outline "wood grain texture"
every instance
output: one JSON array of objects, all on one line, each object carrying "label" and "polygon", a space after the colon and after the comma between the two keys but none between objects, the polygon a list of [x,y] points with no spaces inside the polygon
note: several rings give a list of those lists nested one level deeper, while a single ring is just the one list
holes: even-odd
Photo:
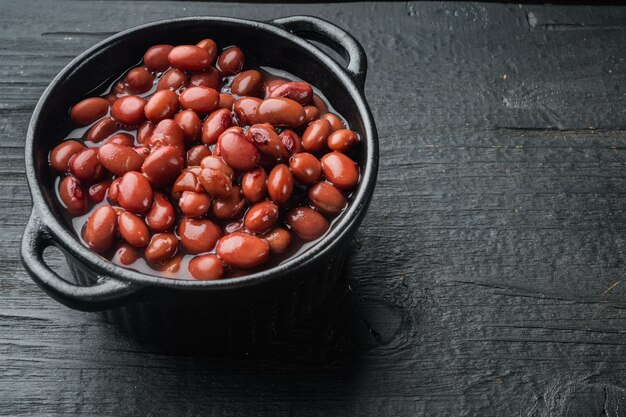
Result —
[{"label": "wood grain texture", "polygon": [[[291,5],[119,2],[84,1],[72,3],[27,0],[0,4],[0,254],[0,415],[120,416],[124,415],[305,416],[356,415],[503,416],[626,416],[626,287],[624,255],[626,246],[626,93],[626,8],[611,7],[430,3]],[[40,94],[56,73],[76,55],[111,33],[145,22],[176,16],[217,15],[267,19],[294,14],[319,15],[351,31],[364,45],[370,61],[366,92],[380,131],[381,168],[375,196],[347,266],[345,280],[324,309],[289,340],[281,340],[263,350],[238,357],[173,357],[130,340],[95,315],[71,311],[48,298],[31,282],[19,263],[18,243],[31,207],[22,162],[27,122]],[[50,253],[50,262],[64,268],[58,254]]]}]

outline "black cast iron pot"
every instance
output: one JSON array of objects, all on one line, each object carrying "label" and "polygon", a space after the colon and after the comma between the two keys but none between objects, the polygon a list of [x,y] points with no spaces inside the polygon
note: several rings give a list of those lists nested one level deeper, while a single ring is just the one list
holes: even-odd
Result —
[{"label": "black cast iron pot", "polygon": [[[296,16],[261,22],[229,18],[199,17],[165,20],[126,30],[99,43],[76,58],[55,78],[39,100],[29,125],[25,153],[26,171],[34,206],[22,240],[22,261],[33,280],[51,296],[69,307],[87,311],[104,310],[107,317],[142,339],[175,347],[191,343],[197,348],[244,347],[272,336],[290,327],[324,299],[340,274],[345,250],[362,220],[374,189],[378,160],[377,132],[363,93],[367,59],[362,48],[354,38],[343,30],[319,18],[304,16]],[[61,136],[68,108],[99,86],[136,64],[147,48],[158,43],[178,44],[193,43],[208,36],[223,46],[237,44],[244,49],[248,61],[285,70],[319,87],[362,139],[357,158],[362,170],[362,177],[348,208],[339,218],[330,232],[304,253],[276,267],[242,277],[215,281],[173,280],[141,273],[120,267],[99,256],[81,244],[63,217],[55,196],[54,175],[48,164],[48,153]],[[44,249],[51,245],[59,247],[66,255],[73,279],[63,279],[45,264],[42,256]],[[317,40],[345,57],[346,65],[341,65],[305,38]]]}]

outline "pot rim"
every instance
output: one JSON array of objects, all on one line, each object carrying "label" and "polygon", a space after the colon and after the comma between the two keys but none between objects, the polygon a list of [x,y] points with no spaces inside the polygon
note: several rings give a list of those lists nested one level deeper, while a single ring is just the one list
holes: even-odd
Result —
[{"label": "pot rim", "polygon": [[[70,252],[78,261],[115,280],[146,286],[166,287],[180,289],[230,289],[250,286],[284,276],[290,272],[317,260],[337,247],[361,222],[373,193],[378,169],[378,138],[372,115],[365,99],[362,86],[357,85],[357,80],[352,76],[338,63],[314,45],[271,21],[265,22],[230,17],[199,16],[159,20],[130,28],[122,31],[99,42],[76,57],[57,74],[40,97],[29,122],[25,147],[25,158],[26,174],[33,203],[32,213],[36,212],[56,243]],[[175,279],[143,273],[116,265],[85,247],[78,238],[57,220],[44,198],[36,174],[34,144],[36,127],[40,121],[40,114],[46,103],[61,80],[71,75],[83,62],[102,49],[124,40],[141,31],[163,25],[188,23],[228,23],[242,26],[248,29],[266,31],[307,51],[326,68],[334,73],[346,87],[356,105],[363,122],[366,142],[365,167],[361,172],[361,180],[349,206],[327,234],[302,253],[271,268],[239,277],[208,281]]]}]

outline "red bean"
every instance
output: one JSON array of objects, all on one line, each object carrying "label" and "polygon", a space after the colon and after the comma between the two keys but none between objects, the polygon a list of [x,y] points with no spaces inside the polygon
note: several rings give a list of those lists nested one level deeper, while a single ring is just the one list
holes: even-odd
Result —
[{"label": "red bean", "polygon": [[302,151],[302,144],[300,136],[293,131],[288,129],[284,129],[279,136],[281,139],[285,147],[290,154],[298,153]]},{"label": "red bean", "polygon": [[154,200],[149,212],[146,216],[146,222],[150,229],[155,232],[164,232],[168,230],[173,226],[175,219],[175,212],[173,207],[165,195],[156,191],[154,194]]},{"label": "red bean", "polygon": [[327,145],[331,150],[341,152],[345,152],[352,148],[355,144],[359,142],[359,138],[356,132],[348,129],[340,129],[330,134],[327,140]]},{"label": "red bean", "polygon": [[274,88],[269,94],[269,98],[277,98],[284,97],[295,101],[301,104],[306,104],[312,101],[313,93],[311,85],[305,82],[295,81],[284,83]]},{"label": "red bean", "polygon": [[214,223],[207,219],[194,219],[187,217],[183,218],[178,227],[177,232],[182,245],[190,252],[194,254],[211,251],[214,247],[221,235],[221,229]]},{"label": "red bean", "polygon": [[198,113],[208,113],[217,108],[219,103],[219,93],[214,89],[206,87],[190,87],[181,93],[180,98],[181,106],[185,109],[190,109]]},{"label": "red bean", "polygon": [[211,39],[207,38],[202,40],[195,45],[206,50],[209,56],[209,62],[212,63],[214,62],[217,55],[217,44]]},{"label": "red bean", "polygon": [[161,269],[159,269],[160,272],[165,273],[173,274],[179,271],[183,259],[183,255],[177,255],[163,265]]},{"label": "red bean", "polygon": [[134,139],[130,134],[124,133],[117,133],[109,138],[105,143],[108,144],[116,144],[131,147],[134,145]]},{"label": "red bean", "polygon": [[89,200],[95,203],[99,203],[99,202],[103,201],[110,186],[112,182],[111,180],[107,180],[91,185],[88,190],[88,194]]},{"label": "red bean", "polygon": [[274,203],[268,200],[256,204],[249,209],[245,217],[244,223],[247,228],[253,232],[258,233],[263,233],[270,229],[275,224],[278,219],[279,211],[278,206]]},{"label": "red bean", "polygon": [[286,230],[280,227],[276,227],[265,234],[263,238],[268,242],[271,252],[279,254],[284,253],[288,248],[291,243],[291,234]]},{"label": "red bean", "polygon": [[233,75],[239,73],[242,69],[244,65],[245,60],[243,52],[237,47],[229,47],[222,52],[218,57],[216,66],[223,76]]},{"label": "red bean", "polygon": [[191,275],[198,280],[216,280],[221,278],[224,273],[222,262],[217,256],[210,254],[206,255],[202,255],[196,256],[190,260],[188,268]]},{"label": "red bean", "polygon": [[207,145],[211,145],[216,143],[220,135],[228,128],[232,126],[232,119],[230,111],[226,109],[220,109],[211,113],[205,120],[202,126],[202,142]]},{"label": "red bean", "polygon": [[130,70],[126,75],[125,80],[129,88],[133,90],[133,92],[138,93],[145,93],[153,87],[154,78],[147,68],[143,67],[137,67]]},{"label": "red bean", "polygon": [[105,173],[104,168],[98,158],[98,152],[96,148],[87,148],[80,151],[71,156],[68,162],[69,171],[80,181],[95,182],[102,178]]},{"label": "red bean", "polygon": [[172,68],[162,75],[157,84],[157,90],[170,90],[175,91],[184,86],[188,84],[189,78],[184,72],[176,68]]},{"label": "red bean", "polygon": [[123,266],[128,266],[134,263],[140,256],[140,255],[134,247],[126,243],[121,243],[116,250],[111,260],[115,264]]},{"label": "red bean", "polygon": [[159,122],[151,136],[148,145],[152,150],[164,146],[172,146],[177,149],[181,157],[185,156],[184,133],[181,127],[173,120],[169,119],[166,119]]},{"label": "red bean", "polygon": [[236,232],[221,238],[217,245],[217,254],[223,261],[232,266],[237,268],[248,269],[255,268],[267,262],[269,258],[269,245],[267,241],[258,237],[244,233]]},{"label": "red bean", "polygon": [[172,258],[176,253],[178,249],[178,239],[174,233],[162,233],[158,234],[155,234],[150,241],[144,252],[144,256],[148,262],[161,264]]},{"label": "red bean", "polygon": [[317,152],[323,149],[326,145],[328,136],[329,136],[332,130],[331,126],[328,120],[322,118],[315,121],[308,125],[302,136],[302,144],[304,149],[308,152]]},{"label": "red bean", "polygon": [[88,247],[94,251],[101,254],[107,251],[111,246],[115,237],[117,218],[117,213],[111,206],[105,205],[95,210],[86,223],[83,233],[83,238]]},{"label": "red bean", "polygon": [[143,98],[136,96],[126,96],[120,98],[113,103],[111,107],[111,114],[114,119],[125,125],[138,125],[144,121],[146,116],[145,117],[144,109],[146,102]]},{"label": "red bean", "polygon": [[109,117],[105,117],[96,122],[85,134],[84,139],[91,142],[96,143],[100,142],[108,137],[114,133],[118,128],[117,123],[114,118]]},{"label": "red bean", "polygon": [[232,183],[230,179],[226,174],[219,170],[207,168],[203,168],[198,178],[199,182],[207,193],[213,197],[220,198],[226,198],[229,196],[232,189]]},{"label": "red bean", "polygon": [[217,218],[223,220],[228,220],[239,216],[244,210],[246,206],[246,200],[242,198],[240,186],[233,186],[230,194],[227,198],[221,199],[215,199],[212,206],[212,214]]},{"label": "red bean", "polygon": [[186,71],[200,71],[208,68],[211,64],[210,57],[207,50],[194,45],[181,45],[173,48],[168,55],[168,60],[173,67]]},{"label": "red bean", "polygon": [[113,143],[108,143],[99,148],[98,153],[98,159],[107,170],[118,176],[121,176],[130,171],[139,171],[144,161],[142,157],[130,147]]},{"label": "red bean", "polygon": [[59,185],[59,197],[65,208],[71,215],[78,216],[86,213],[88,209],[87,194],[79,181],[75,178],[71,176],[64,177]]},{"label": "red bean", "polygon": [[217,146],[218,146],[220,154],[226,163],[236,170],[245,171],[249,171],[255,167],[259,159],[259,153],[257,149],[243,134],[234,132],[225,132],[219,137]]},{"label": "red bean", "polygon": [[152,188],[148,180],[138,172],[132,171],[124,174],[119,183],[117,197],[119,203],[124,209],[137,214],[143,213],[149,209],[152,204],[153,199]]},{"label": "red bean", "polygon": [[117,178],[115,179],[114,179],[109,187],[108,194],[108,199],[110,203],[115,205],[119,204],[118,198],[119,190],[119,184],[121,180],[121,178]]},{"label": "red bean", "polygon": [[92,97],[83,100],[73,106],[70,111],[70,118],[73,123],[79,126],[85,126],[101,118],[107,114],[110,105],[108,101],[100,97]]},{"label": "red bean", "polygon": [[325,182],[319,182],[308,189],[308,196],[310,200],[315,206],[319,210],[324,213],[332,215],[338,214],[342,211],[346,204],[346,199],[342,192],[332,185]]},{"label": "red bean", "polygon": [[317,107],[308,105],[310,106],[304,106],[305,116],[305,120],[304,124],[308,124],[317,119],[320,117],[320,113]]},{"label": "red bean", "polygon": [[321,165],[318,159],[314,155],[304,152],[295,154],[289,159],[289,167],[297,181],[303,184],[311,184],[317,181],[321,175]]},{"label": "red bean", "polygon": [[195,111],[188,109],[190,110],[184,110],[180,112],[175,115],[174,120],[183,130],[184,138],[186,143],[191,143],[197,140],[200,136],[201,131],[202,127],[202,123],[198,115]]},{"label": "red bean", "polygon": [[270,80],[265,82],[264,85],[264,99],[266,99],[270,98],[270,95],[275,89],[289,81],[285,79],[272,79]]},{"label": "red bean", "polygon": [[321,116],[321,118],[325,119],[330,123],[331,127],[331,131],[334,132],[341,129],[345,129],[345,127],[343,121],[336,115],[332,113],[326,113]]},{"label": "red bean", "polygon": [[235,100],[233,96],[229,94],[220,93],[220,97],[218,107],[221,108],[225,109],[232,110],[235,102]]},{"label": "red bean", "polygon": [[219,170],[226,174],[233,182],[235,172],[224,160],[222,157],[217,156],[213,155],[208,157],[203,158],[201,162],[201,168],[207,168]]},{"label": "red bean", "polygon": [[51,167],[56,171],[61,174],[66,172],[68,168],[68,161],[73,155],[85,149],[85,147],[82,143],[75,140],[66,140],[58,145],[50,151],[49,159]]},{"label": "red bean", "polygon": [[200,217],[204,215],[209,209],[211,204],[211,200],[206,194],[202,193],[198,193],[190,191],[184,191],[181,196],[179,202],[179,206],[182,212],[186,215],[190,217]]},{"label": "red bean", "polygon": [[172,146],[163,146],[153,151],[145,160],[141,166],[141,171],[154,187],[163,187],[172,182],[180,173],[183,168],[183,159],[176,148]]},{"label": "red bean", "polygon": [[140,125],[137,131],[137,142],[140,144],[147,144],[149,141],[156,127],[152,122],[146,121]]},{"label": "red bean", "polygon": [[339,189],[345,190],[353,188],[359,182],[359,172],[357,164],[345,155],[338,152],[332,152],[323,156],[321,160],[322,169],[325,177],[329,181]]},{"label": "red bean", "polygon": [[263,83],[263,76],[258,70],[249,70],[240,73],[236,76],[231,85],[231,92],[240,96],[257,96],[262,91]]},{"label": "red bean", "polygon": [[126,211],[120,214],[118,218],[118,226],[119,232],[122,238],[131,245],[140,248],[148,245],[150,238],[150,233],[147,226],[141,218]]},{"label": "red bean", "polygon": [[188,169],[180,174],[174,182],[172,189],[172,195],[175,199],[179,199],[184,191],[200,192],[204,191],[199,181],[197,174]]},{"label": "red bean", "polygon": [[153,71],[161,72],[169,68],[170,64],[168,60],[168,56],[169,52],[173,49],[173,45],[155,45],[148,49],[143,58],[144,63],[147,68]]},{"label": "red bean", "polygon": [[325,102],[322,98],[315,94],[314,94],[312,99],[313,103],[317,108],[318,109],[320,114],[328,113],[328,107]]},{"label": "red bean", "polygon": [[221,80],[219,72],[214,67],[210,67],[205,71],[201,72],[192,74],[190,79],[188,83],[189,86],[195,86],[206,87],[214,89],[219,90],[221,86]]},{"label": "red bean", "polygon": [[144,161],[150,153],[150,149],[148,147],[141,145],[143,146],[136,146],[132,148],[135,152],[141,156]]},{"label": "red bean", "polygon": [[293,232],[294,232],[302,239],[308,241],[317,239],[323,235],[328,230],[329,226],[328,221],[320,214],[314,210],[307,207],[298,207],[291,210],[287,215],[287,223]]},{"label": "red bean", "polygon": [[233,106],[233,110],[235,114],[241,125],[250,125],[259,123],[260,120],[258,116],[258,109],[263,102],[262,100],[257,98],[251,97],[245,97],[239,99],[234,102]]},{"label": "red bean", "polygon": [[186,158],[186,162],[188,166],[200,166],[202,159],[212,154],[210,148],[205,145],[198,145],[191,148],[187,151]]},{"label": "red bean", "polygon": [[269,156],[275,160],[280,159],[286,159],[289,157],[289,153],[287,149],[271,124],[266,123],[262,124],[256,124],[251,126],[248,130],[246,134],[261,153]]},{"label": "red bean", "polygon": [[268,192],[271,199],[278,204],[286,203],[290,198],[293,191],[293,175],[287,166],[283,164],[277,164],[271,171],[268,177]]},{"label": "red bean", "polygon": [[305,112],[303,107],[295,101],[287,98],[271,98],[266,100],[265,100],[258,106],[257,115],[258,120],[262,123],[266,122],[276,126],[298,127],[302,125],[305,119]]},{"label": "red bean", "polygon": [[267,192],[267,175],[264,169],[259,167],[244,174],[241,181],[241,186],[243,195],[249,202],[254,203],[261,201],[265,196]]},{"label": "red bean", "polygon": [[150,98],[145,106],[145,115],[152,123],[157,123],[165,119],[172,118],[178,110],[179,106],[179,98],[177,94],[170,90],[159,90]]}]

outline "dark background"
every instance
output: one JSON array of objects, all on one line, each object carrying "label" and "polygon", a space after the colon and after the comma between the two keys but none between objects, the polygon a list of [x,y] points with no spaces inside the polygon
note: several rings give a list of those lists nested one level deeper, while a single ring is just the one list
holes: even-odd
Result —
[{"label": "dark background", "polygon": [[[0,3],[0,263],[0,415],[105,415],[325,416],[342,415],[531,416],[626,416],[626,282],[622,282],[625,270],[626,222],[623,211],[626,201],[626,8],[611,6],[558,6],[449,3],[231,4],[26,0]],[[290,338],[241,356],[170,356],[131,340],[95,315],[70,310],[42,294],[19,264],[19,242],[31,205],[24,173],[23,146],[27,123],[38,98],[55,74],[79,53],[112,33],[142,23],[175,16],[222,15],[264,20],[294,14],[320,15],[350,31],[363,45],[370,61],[366,92],[380,132],[381,166],[376,192],[346,268],[345,278],[325,307]],[[63,269],[58,253],[49,253],[48,260]]]}]

